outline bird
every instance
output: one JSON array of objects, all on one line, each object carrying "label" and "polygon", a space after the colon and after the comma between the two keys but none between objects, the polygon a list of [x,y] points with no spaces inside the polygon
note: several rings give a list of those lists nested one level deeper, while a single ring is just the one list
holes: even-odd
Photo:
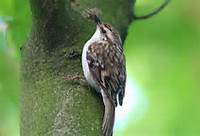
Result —
[{"label": "bird", "polygon": [[119,32],[111,25],[107,23],[103,23],[98,15],[94,13],[90,12],[88,14],[88,18],[94,21],[96,25],[96,30],[92,37],[85,43],[83,48],[82,55],[82,65],[84,76],[89,85],[93,87],[97,92],[101,94],[104,105],[104,114],[102,126],[102,130],[103,136],[113,136],[113,130],[115,118],[115,109],[118,105],[118,104],[122,106],[125,92],[126,76],[126,65],[125,56],[123,51],[122,42]]}]

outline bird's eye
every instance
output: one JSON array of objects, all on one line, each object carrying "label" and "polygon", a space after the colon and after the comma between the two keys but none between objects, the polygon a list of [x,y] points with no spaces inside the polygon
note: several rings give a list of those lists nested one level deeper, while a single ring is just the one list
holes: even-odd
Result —
[{"label": "bird's eye", "polygon": [[104,33],[105,35],[106,31],[105,29],[104,29],[102,29],[102,33]]}]

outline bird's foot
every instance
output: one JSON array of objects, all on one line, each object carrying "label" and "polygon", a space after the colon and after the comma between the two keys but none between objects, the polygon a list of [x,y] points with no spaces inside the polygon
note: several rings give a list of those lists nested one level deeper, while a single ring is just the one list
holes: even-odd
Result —
[{"label": "bird's foot", "polygon": [[64,80],[71,81],[75,83],[79,83],[79,84],[84,86],[88,86],[87,82],[84,76],[77,73],[73,75],[67,75],[63,77]]}]

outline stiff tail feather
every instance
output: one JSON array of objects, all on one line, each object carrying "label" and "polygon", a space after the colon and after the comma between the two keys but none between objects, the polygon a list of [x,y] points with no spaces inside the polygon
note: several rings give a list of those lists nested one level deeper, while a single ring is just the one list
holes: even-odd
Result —
[{"label": "stiff tail feather", "polygon": [[102,95],[105,108],[104,116],[103,121],[102,128],[103,132],[103,136],[111,136],[113,135],[113,131],[115,116],[115,106],[112,100],[109,96],[108,97],[102,89],[101,91]]}]

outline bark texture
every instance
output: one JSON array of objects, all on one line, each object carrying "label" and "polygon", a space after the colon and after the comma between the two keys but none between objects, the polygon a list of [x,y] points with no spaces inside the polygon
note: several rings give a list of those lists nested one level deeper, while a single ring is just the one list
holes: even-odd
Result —
[{"label": "bark texture", "polygon": [[102,136],[101,126],[103,118],[103,114],[104,108],[101,96],[97,94],[87,86],[83,86],[75,82],[62,78],[68,75],[82,74],[81,59],[80,55],[84,44],[93,34],[96,28],[95,24],[84,19],[81,15],[81,11],[87,8],[92,8],[96,7],[102,11],[102,20],[111,24],[119,30],[123,40],[125,39],[128,26],[133,17],[132,8],[133,10],[134,0],[30,0],[30,4],[32,12],[32,30],[26,44],[22,49],[21,72],[22,83],[21,104],[21,136]]}]

